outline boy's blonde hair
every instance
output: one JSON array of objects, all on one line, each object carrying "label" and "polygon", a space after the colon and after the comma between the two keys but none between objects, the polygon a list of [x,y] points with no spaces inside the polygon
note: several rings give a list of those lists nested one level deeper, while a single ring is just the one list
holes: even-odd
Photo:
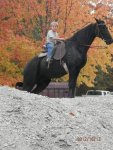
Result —
[{"label": "boy's blonde hair", "polygon": [[58,22],[54,21],[52,22],[51,22],[50,26],[56,26],[54,25],[58,26]]}]

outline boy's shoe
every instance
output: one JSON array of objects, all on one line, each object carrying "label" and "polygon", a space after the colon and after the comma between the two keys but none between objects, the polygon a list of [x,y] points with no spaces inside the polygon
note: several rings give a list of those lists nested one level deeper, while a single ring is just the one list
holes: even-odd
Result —
[{"label": "boy's shoe", "polygon": [[51,59],[52,58],[47,58],[46,62],[47,61],[49,64],[51,60]]},{"label": "boy's shoe", "polygon": [[46,60],[48,63],[49,58],[47,58]]}]

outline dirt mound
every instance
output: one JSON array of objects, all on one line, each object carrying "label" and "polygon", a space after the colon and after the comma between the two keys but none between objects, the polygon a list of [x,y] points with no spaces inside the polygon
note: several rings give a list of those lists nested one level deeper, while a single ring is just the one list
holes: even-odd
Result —
[{"label": "dirt mound", "polygon": [[0,149],[3,150],[112,150],[113,140],[113,96],[99,97],[78,97],[71,99],[60,99],[50,98],[24,92],[11,88],[5,86],[0,88]]}]

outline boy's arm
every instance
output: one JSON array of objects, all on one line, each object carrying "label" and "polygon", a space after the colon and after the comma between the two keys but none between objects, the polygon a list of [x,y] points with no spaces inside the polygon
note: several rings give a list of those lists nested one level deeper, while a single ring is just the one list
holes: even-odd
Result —
[{"label": "boy's arm", "polygon": [[53,34],[50,33],[52,32],[48,32],[48,35],[50,39],[54,41],[54,40],[58,40],[56,41],[60,40],[58,41],[65,40],[64,38],[60,38],[58,34],[58,32],[55,38]]},{"label": "boy's arm", "polygon": [[55,40],[66,40],[64,38],[56,37],[52,38]]}]

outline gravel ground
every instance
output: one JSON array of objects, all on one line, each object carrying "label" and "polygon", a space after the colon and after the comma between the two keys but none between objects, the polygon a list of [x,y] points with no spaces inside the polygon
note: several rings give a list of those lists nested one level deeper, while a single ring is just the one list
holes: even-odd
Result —
[{"label": "gravel ground", "polygon": [[113,96],[97,97],[77,97],[72,99],[66,98],[61,99],[44,97],[40,95],[31,94],[17,90],[15,89],[4,86],[0,88],[0,150],[113,150]]}]

